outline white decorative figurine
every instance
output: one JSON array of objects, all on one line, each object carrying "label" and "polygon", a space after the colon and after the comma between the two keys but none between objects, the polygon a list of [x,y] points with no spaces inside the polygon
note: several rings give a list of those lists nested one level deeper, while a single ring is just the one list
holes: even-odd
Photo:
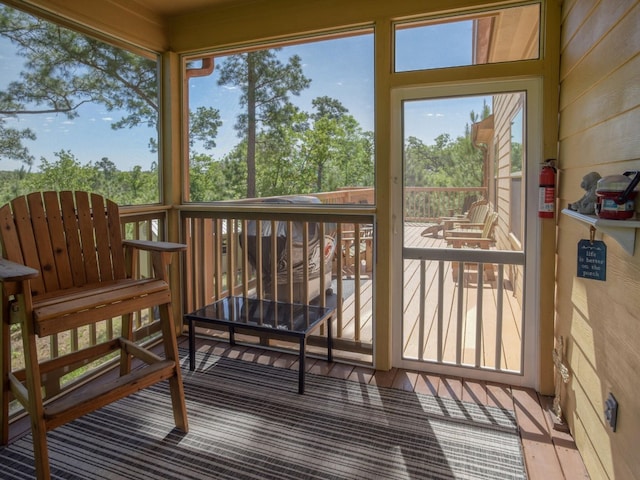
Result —
[{"label": "white decorative figurine", "polygon": [[569,209],[576,211],[582,214],[595,214],[595,206],[597,201],[596,190],[598,181],[602,177],[596,172],[591,172],[584,176],[580,185],[586,192],[581,199],[573,203],[569,204]]}]

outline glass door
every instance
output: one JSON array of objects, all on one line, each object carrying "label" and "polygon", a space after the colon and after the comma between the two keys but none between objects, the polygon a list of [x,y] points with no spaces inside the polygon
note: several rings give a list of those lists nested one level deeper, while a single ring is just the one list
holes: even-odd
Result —
[{"label": "glass door", "polygon": [[402,285],[394,293],[394,366],[516,383],[530,383],[534,372],[527,371],[527,356],[536,350],[532,346],[535,313],[526,307],[535,304],[534,268],[527,267],[527,252],[537,247],[535,215],[527,215],[528,206],[535,208],[535,188],[528,192],[527,172],[536,168],[540,141],[531,140],[538,113],[529,107],[535,94],[535,85],[508,83],[499,90],[485,90],[486,86],[470,86],[447,89],[404,89],[394,92],[395,132],[393,141],[398,155],[393,159],[398,179],[395,195],[396,217],[403,227],[396,230],[394,245],[396,285]]}]

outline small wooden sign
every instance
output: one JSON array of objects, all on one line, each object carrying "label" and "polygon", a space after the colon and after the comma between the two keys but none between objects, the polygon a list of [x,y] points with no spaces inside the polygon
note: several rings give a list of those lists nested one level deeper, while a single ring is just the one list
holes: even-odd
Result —
[{"label": "small wooden sign", "polygon": [[578,242],[577,269],[577,276],[583,278],[604,281],[606,280],[606,246],[604,242],[584,239]]}]

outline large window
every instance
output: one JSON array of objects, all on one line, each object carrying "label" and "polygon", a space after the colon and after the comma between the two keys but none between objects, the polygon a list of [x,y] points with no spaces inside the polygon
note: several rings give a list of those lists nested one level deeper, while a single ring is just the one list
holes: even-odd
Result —
[{"label": "large window", "polygon": [[221,54],[202,55],[185,59],[185,75],[188,80],[189,136],[188,141],[189,177],[188,200],[193,202],[234,201],[312,194],[324,203],[373,203],[374,167],[373,136],[374,73],[373,34],[367,31],[278,47]]},{"label": "large window", "polygon": [[539,39],[540,5],[535,4],[526,6],[507,8],[495,11],[481,12],[450,17],[398,23],[395,28],[395,68],[397,72],[451,67],[534,59],[539,57]]},{"label": "large window", "polygon": [[156,57],[128,51],[7,7],[0,6],[0,118],[0,203],[27,192],[39,190],[85,190],[102,193],[120,204],[155,203],[159,201],[158,147],[158,67]]}]

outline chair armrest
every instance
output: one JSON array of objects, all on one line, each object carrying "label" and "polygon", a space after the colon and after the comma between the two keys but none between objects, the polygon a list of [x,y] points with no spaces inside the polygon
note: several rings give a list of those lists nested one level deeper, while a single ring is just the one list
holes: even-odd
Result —
[{"label": "chair armrest", "polygon": [[450,239],[454,239],[459,237],[474,238],[481,238],[482,232],[481,230],[453,229],[455,230],[449,230],[445,231],[445,238]]},{"label": "chair armrest", "polygon": [[15,282],[37,277],[40,273],[36,270],[30,267],[1,258],[0,259],[0,281],[5,282]]},{"label": "chair armrest", "polygon": [[445,230],[449,230],[457,227],[455,226],[457,225],[466,224],[470,221],[469,220],[463,217],[464,218],[455,218],[449,217],[451,218],[440,219],[442,220],[441,222],[444,226]]},{"label": "chair armrest", "polygon": [[462,215],[456,215],[458,216],[441,217],[438,219],[443,221],[462,222],[468,222],[469,220],[466,216]]},{"label": "chair armrest", "polygon": [[490,249],[488,248],[496,242],[493,239],[487,238],[473,238],[458,237],[454,238],[451,238],[449,244],[454,248],[475,247],[473,248]]},{"label": "chair armrest", "polygon": [[137,240],[123,240],[123,245],[147,251],[166,252],[177,252],[186,250],[187,246],[183,244],[178,243],[157,241]]}]

